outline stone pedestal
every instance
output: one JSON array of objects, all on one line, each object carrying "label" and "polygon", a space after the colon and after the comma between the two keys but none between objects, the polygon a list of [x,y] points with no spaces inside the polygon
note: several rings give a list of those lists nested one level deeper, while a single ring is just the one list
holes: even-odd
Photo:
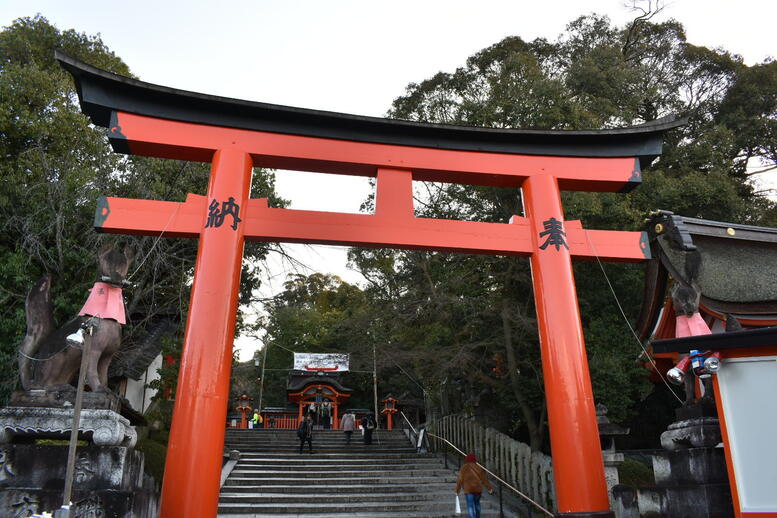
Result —
[{"label": "stone pedestal", "polygon": [[613,488],[619,484],[619,478],[618,467],[624,462],[624,454],[616,452],[615,445],[615,437],[629,434],[629,429],[611,422],[606,416],[608,411],[606,407],[601,404],[597,404],[596,409],[597,421],[603,457],[605,476],[611,508],[614,509],[616,503],[612,493]]},{"label": "stone pedestal", "polygon": [[723,448],[703,447],[661,452],[653,455],[653,466],[657,487],[653,488],[639,488],[640,511],[654,510],[660,510],[662,516],[676,518],[733,518],[734,514],[727,474]]},{"label": "stone pedestal", "polygon": [[691,448],[716,447],[722,440],[718,418],[713,417],[698,417],[675,422],[669,425],[667,430],[660,437],[662,447],[669,451]]},{"label": "stone pedestal", "polygon": [[[35,444],[40,439],[69,440],[73,424],[75,391],[69,386],[57,390],[37,390],[15,393],[12,397],[12,406],[0,409],[0,517],[21,518],[44,512],[53,512],[62,505],[69,446]],[[129,420],[121,415],[122,399],[112,393],[85,393],[77,437],[90,445],[77,447],[73,485],[71,518],[155,518],[158,514],[158,497],[154,480],[144,473],[143,453],[134,450],[137,435]]]},{"label": "stone pedestal", "polygon": [[[76,517],[125,518],[153,518],[157,516],[157,496],[153,479],[143,472],[143,454],[126,447],[109,447],[87,446],[78,448],[75,467],[72,516]],[[30,516],[35,513],[52,512],[61,506],[67,457],[67,446],[22,444],[0,446],[0,516],[13,518]]]},{"label": "stone pedestal", "polygon": [[611,489],[610,494],[613,499],[613,510],[616,518],[640,518],[640,511],[637,491],[631,487],[623,484],[618,484]]},{"label": "stone pedestal", "polygon": [[[734,514],[723,448],[718,446],[722,439],[714,401],[710,398],[703,398],[690,405],[684,406],[676,411],[677,421],[671,424],[661,437],[661,443],[665,450],[653,455],[653,468],[657,486],[656,491],[661,494],[663,516],[678,517],[733,518]],[[649,491],[641,488],[640,492],[648,496]]]},{"label": "stone pedestal", "polygon": [[[34,390],[12,393],[10,406],[0,409],[0,444],[15,442],[28,442],[41,438],[58,439],[69,439],[72,428],[76,393],[72,386],[63,386],[59,388]],[[124,410],[123,399],[115,394],[107,392],[85,392],[83,398],[79,429],[79,438],[99,446],[122,446],[133,448],[137,440],[137,435],[129,420],[119,412]]]},{"label": "stone pedestal", "polygon": [[637,491],[621,486],[614,491],[619,518],[734,518],[734,514],[723,448],[717,447],[721,440],[719,424],[711,402],[703,400],[676,410],[677,421],[671,424],[661,437],[661,442],[665,450],[653,454],[653,467],[656,487],[640,487]]}]

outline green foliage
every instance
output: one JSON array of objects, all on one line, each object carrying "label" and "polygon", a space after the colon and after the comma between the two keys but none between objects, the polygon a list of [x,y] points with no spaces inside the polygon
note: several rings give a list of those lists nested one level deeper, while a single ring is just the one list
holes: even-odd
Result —
[{"label": "green foliage", "polygon": [[112,71],[128,74],[127,66],[108,51],[99,39],[70,31],[60,32],[41,17],[32,19],[20,19],[0,33],[0,157],[0,176],[3,180],[0,190],[0,308],[0,333],[4,338],[0,348],[2,352],[0,400],[4,400],[16,384],[15,350],[25,332],[24,301],[27,291],[40,276],[47,272],[53,273],[53,306],[58,322],[71,317],[83,301],[83,293],[94,274],[95,250],[99,240],[90,229],[94,200],[120,162],[119,157],[109,154],[104,136],[77,111],[72,83],[67,74],[53,62],[54,48],[60,48]]},{"label": "green foliage", "polygon": [[178,337],[175,339],[163,339],[162,346],[160,352],[163,358],[162,364],[158,370],[159,378],[154,379],[148,383],[149,388],[156,391],[152,399],[157,405],[154,417],[158,419],[168,427],[171,423],[172,415],[172,410],[171,405],[167,402],[175,400],[180,364],[180,357],[182,342],[182,338]]},{"label": "green foliage", "polygon": [[[285,391],[288,371],[293,365],[293,352],[327,353],[338,352],[351,354],[351,371],[372,371],[372,342],[369,338],[371,313],[369,303],[362,290],[332,275],[314,274],[309,276],[291,275],[284,285],[285,289],[265,305],[267,316],[257,324],[267,331],[265,341],[267,355],[264,387],[263,406],[286,406]],[[350,372],[343,380],[344,384],[357,390],[348,403],[352,406],[372,406],[372,391],[371,376]]]},{"label": "green foliage", "polygon": [[619,480],[620,483],[630,486],[635,489],[639,487],[650,486],[655,486],[655,480],[652,468],[634,459],[626,458],[618,468]]},{"label": "green foliage", "polygon": [[[420,83],[410,83],[405,94],[395,100],[388,115],[401,119],[480,126],[558,129],[602,128],[636,124],[671,114],[688,117],[688,125],[667,135],[663,156],[644,171],[645,183],[631,194],[563,193],[566,219],[581,219],[586,228],[640,230],[646,213],[659,208],[690,216],[763,225],[775,221],[775,203],[756,192],[748,177],[748,166],[775,167],[777,66],[773,61],[750,67],[727,51],[691,45],[678,21],[632,24],[623,28],[613,26],[607,18],[593,15],[575,19],[555,42],[540,39],[528,42],[514,35],[478,52],[452,73],[441,72]],[[510,422],[498,426],[530,440],[535,449],[543,443],[545,420],[543,389],[529,270],[525,260],[426,253],[352,250],[351,261],[369,279],[368,298],[381,301],[379,318],[398,345],[394,349],[422,358],[414,372],[444,406],[488,416],[508,414]],[[595,397],[609,408],[612,420],[628,419],[636,404],[651,392],[646,370],[635,361],[641,351],[622,316],[598,263],[574,265]],[[521,212],[520,195],[514,190],[428,183],[417,189],[417,216],[503,222]],[[603,267],[629,320],[634,321],[641,302],[642,266],[608,264]],[[494,377],[496,354],[504,359],[506,374]]]},{"label": "green foliage", "polygon": [[146,473],[154,477],[157,484],[161,484],[163,476],[167,449],[167,441],[162,442],[158,441],[156,437],[147,437],[137,442],[136,448],[144,454],[144,469]]},{"label": "green foliage", "polygon": [[[15,352],[25,332],[24,302],[28,289],[45,273],[52,274],[52,294],[55,320],[60,324],[75,315],[95,277],[96,252],[104,242],[117,239],[96,233],[92,227],[97,197],[104,195],[183,202],[187,193],[206,193],[209,172],[206,164],[121,156],[111,150],[103,128],[93,127],[79,109],[72,79],[54,60],[54,49],[60,49],[92,65],[123,75],[131,75],[127,66],[97,38],[71,30],[61,31],[40,16],[19,19],[0,32],[0,221],[0,337],[0,404],[16,386]],[[196,240],[159,239],[155,237],[125,238],[136,253],[136,263],[131,266],[132,282],[137,286],[127,294],[128,311],[136,317],[123,331],[127,343],[145,336],[147,326],[162,317],[184,321],[197,244]],[[241,289],[241,302],[250,301],[252,291],[259,286],[259,270],[253,266],[267,254],[267,245],[254,243],[247,245]],[[276,207],[285,203],[274,196],[274,175],[258,169],[254,176],[252,196],[268,196]]]}]

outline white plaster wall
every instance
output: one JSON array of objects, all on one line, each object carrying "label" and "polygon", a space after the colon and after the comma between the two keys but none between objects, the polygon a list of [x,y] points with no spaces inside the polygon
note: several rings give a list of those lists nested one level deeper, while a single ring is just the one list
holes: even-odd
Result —
[{"label": "white plaster wall", "polygon": [[728,435],[728,444],[732,458],[740,507],[739,511],[743,513],[777,513],[777,449],[773,446],[777,432],[777,356],[764,356],[724,359],[718,375],[718,379]]},{"label": "white plaster wall", "polygon": [[129,401],[133,409],[144,414],[148,408],[151,402],[151,398],[156,394],[156,390],[147,387],[147,383],[160,378],[158,371],[162,364],[163,359],[160,353],[152,362],[142,377],[138,381],[128,378],[127,383],[125,396]]}]

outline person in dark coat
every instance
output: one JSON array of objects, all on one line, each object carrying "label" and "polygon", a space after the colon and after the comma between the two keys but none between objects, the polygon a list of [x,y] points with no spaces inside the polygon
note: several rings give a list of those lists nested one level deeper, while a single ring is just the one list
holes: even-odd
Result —
[{"label": "person in dark coat", "polygon": [[321,415],[319,424],[323,424],[323,429],[330,429],[331,427],[332,408],[331,403],[327,400],[320,404],[320,415]]},{"label": "person in dark coat", "polygon": [[304,443],[307,442],[309,447],[309,451],[312,455],[313,452],[312,447],[312,438],[313,424],[311,415],[307,415],[301,422],[297,430],[297,434],[299,438],[300,444],[299,453],[301,454],[303,450]]},{"label": "person in dark coat", "polygon": [[369,446],[372,442],[372,434],[376,427],[376,422],[371,412],[363,417],[361,421],[361,425],[364,431],[364,444]]}]

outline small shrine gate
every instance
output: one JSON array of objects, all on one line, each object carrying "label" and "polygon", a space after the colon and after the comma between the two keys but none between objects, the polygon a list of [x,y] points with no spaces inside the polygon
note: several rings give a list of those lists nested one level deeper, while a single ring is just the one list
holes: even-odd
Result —
[{"label": "small shrine gate", "polygon": [[332,429],[339,429],[340,408],[347,403],[353,390],[342,385],[338,379],[324,373],[319,374],[314,372],[291,371],[287,388],[287,400],[298,406],[298,420],[302,419],[306,408],[313,404],[318,408],[323,402],[327,401],[330,407],[329,416]]},{"label": "small shrine gate", "polygon": [[[244,240],[363,246],[531,257],[559,516],[611,517],[571,260],[576,259],[639,262],[650,255],[644,233],[585,230],[578,221],[565,221],[559,191],[623,192],[641,183],[641,167],[661,153],[662,133],[682,123],[671,119],[620,129],[593,131],[508,130],[429,124],[332,113],[215,97],[153,85],[99,70],[58,52],[57,59],[74,77],[82,109],[96,125],[109,128],[109,140],[116,152],[212,163],[207,195],[190,194],[184,202],[101,198],[94,223],[101,232],[200,239],[162,491],[162,518],[216,517],[232,352]],[[344,214],[270,208],[266,199],[250,199],[252,167],[264,167],[377,177],[375,214]],[[415,218],[411,182],[429,181],[509,188],[522,191],[524,212],[504,224]]]}]

